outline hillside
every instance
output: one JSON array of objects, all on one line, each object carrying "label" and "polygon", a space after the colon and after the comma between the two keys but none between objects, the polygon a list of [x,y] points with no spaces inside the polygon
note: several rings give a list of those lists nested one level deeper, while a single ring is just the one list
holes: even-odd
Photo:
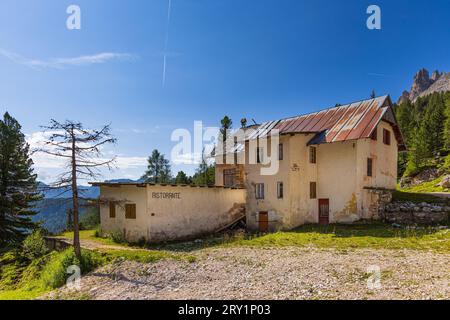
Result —
[{"label": "hillside", "polygon": [[450,73],[433,72],[430,78],[427,69],[421,69],[415,76],[411,91],[405,91],[399,99],[399,103],[396,107],[396,115],[407,146],[408,151],[400,154],[398,166],[399,170],[400,186],[407,191],[420,192],[448,192],[450,188]]},{"label": "hillside", "polygon": [[[37,222],[41,222],[43,227],[51,233],[59,233],[65,230],[67,222],[67,213],[70,208],[72,208],[72,203],[71,201],[72,193],[70,189],[58,188],[51,188],[46,184],[39,181],[38,186],[39,190],[43,193],[44,197],[36,206],[37,210],[39,213],[33,217],[33,221]],[[79,186],[79,195],[85,199],[97,199],[100,195],[99,187]],[[133,180],[125,179],[118,179],[112,180],[105,181],[110,183],[129,182],[134,182]],[[80,217],[82,217],[86,214],[87,209],[82,207],[80,210]],[[84,204],[82,200],[80,204]]]}]

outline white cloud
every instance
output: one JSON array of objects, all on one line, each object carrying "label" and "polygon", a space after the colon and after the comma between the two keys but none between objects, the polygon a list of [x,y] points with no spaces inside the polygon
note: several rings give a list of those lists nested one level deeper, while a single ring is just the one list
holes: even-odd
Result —
[{"label": "white cloud", "polygon": [[135,56],[127,53],[116,53],[108,52],[100,53],[92,55],[85,55],[76,57],[64,58],[55,58],[47,60],[32,59],[24,57],[20,55],[0,48],[0,55],[6,58],[15,63],[29,67],[35,69],[43,69],[47,68],[58,69],[64,69],[68,67],[75,66],[84,66],[96,64],[101,64],[116,60],[129,60],[135,58]]},{"label": "white cloud", "polygon": [[[47,183],[56,180],[57,176],[63,172],[67,166],[67,159],[61,158],[40,152],[36,152],[31,155],[33,160],[35,169],[39,179]],[[121,177],[139,177],[144,171],[147,165],[147,157],[119,155],[116,157],[115,167],[111,173],[105,168],[101,171],[105,178],[110,178],[113,173],[116,177],[119,173]],[[45,145],[44,143],[52,132],[41,132],[35,132],[26,136],[26,141],[29,143],[31,150],[35,150]],[[109,157],[104,159],[97,159],[101,162],[106,161],[117,154],[110,150],[103,152],[109,155]],[[48,144],[45,149],[49,150]]]}]

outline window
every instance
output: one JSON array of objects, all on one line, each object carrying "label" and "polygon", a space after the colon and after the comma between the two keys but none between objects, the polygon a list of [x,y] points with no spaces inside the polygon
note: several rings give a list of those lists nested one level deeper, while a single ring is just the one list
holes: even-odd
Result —
[{"label": "window", "polygon": [[315,199],[317,198],[316,189],[316,182],[310,182],[310,199]]},{"label": "window", "polygon": [[258,147],[256,151],[257,153],[257,164],[260,164],[264,162],[264,157],[263,159],[264,154],[263,152],[263,148],[259,147]]},{"label": "window", "polygon": [[264,185],[263,183],[259,183],[255,185],[255,191],[256,199],[264,199]]},{"label": "window", "polygon": [[315,164],[316,162],[316,148],[314,147],[310,147],[310,163]]},{"label": "window", "polygon": [[125,204],[125,218],[128,219],[136,219],[136,204]]},{"label": "window", "polygon": [[233,187],[235,184],[236,170],[234,169],[225,169],[223,172],[223,181],[225,187]]},{"label": "window", "polygon": [[373,160],[372,158],[368,158],[367,161],[367,175],[368,177],[372,177],[373,165]]},{"label": "window", "polygon": [[391,143],[391,134],[389,130],[383,129],[383,143],[387,145],[390,145]]},{"label": "window", "polygon": [[109,214],[110,218],[115,218],[116,216],[116,203],[112,201],[110,202],[109,203]]},{"label": "window", "polygon": [[370,138],[375,141],[377,141],[377,130],[378,132],[377,127],[372,134]]},{"label": "window", "polygon": [[279,151],[278,149],[279,155],[279,160],[283,160],[283,144],[280,143],[279,146]]},{"label": "window", "polygon": [[284,195],[283,184],[283,182],[278,182],[277,185],[277,195],[278,199],[283,199]]}]

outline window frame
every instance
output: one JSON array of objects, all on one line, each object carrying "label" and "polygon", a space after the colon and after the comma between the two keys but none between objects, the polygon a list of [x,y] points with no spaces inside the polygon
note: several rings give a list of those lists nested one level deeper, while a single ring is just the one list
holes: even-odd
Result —
[{"label": "window frame", "polygon": [[284,197],[284,183],[280,181],[281,182],[277,182],[277,198],[279,199],[283,199]]},{"label": "window frame", "polygon": [[317,183],[315,182],[310,182],[310,199],[317,199]]},{"label": "window frame", "polygon": [[373,177],[373,158],[367,158],[367,171],[366,173],[368,177]]},{"label": "window frame", "polygon": [[116,218],[116,202],[114,201],[110,201],[109,204],[109,218],[112,219]]},{"label": "window frame", "polygon": [[388,130],[384,128],[383,129],[383,143],[386,145],[391,145],[391,132]]},{"label": "window frame", "polygon": [[264,151],[263,153],[264,148],[262,147],[257,147],[256,150],[256,162],[257,164],[261,164],[265,163],[263,162],[264,158]]},{"label": "window frame", "polygon": [[283,143],[279,143],[278,150],[278,160],[281,161],[283,160],[284,156],[284,148]]},{"label": "window frame", "polygon": [[317,162],[317,152],[316,147],[310,146],[309,149],[309,163],[312,164],[316,164]]},{"label": "window frame", "polygon": [[125,219],[132,220],[136,220],[137,216],[136,204],[134,203],[129,203],[125,204]]},{"label": "window frame", "polygon": [[256,183],[255,186],[255,198],[258,200],[264,200],[265,198],[265,187],[264,183]]}]

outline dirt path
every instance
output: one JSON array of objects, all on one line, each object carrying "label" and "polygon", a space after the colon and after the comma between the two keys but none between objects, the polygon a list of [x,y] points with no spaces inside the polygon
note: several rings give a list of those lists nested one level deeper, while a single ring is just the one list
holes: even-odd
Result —
[{"label": "dirt path", "polygon": [[[102,268],[82,279],[82,291],[73,293],[65,287],[51,294],[50,298],[72,298],[80,296],[96,299],[259,299],[450,299],[450,255],[431,252],[406,250],[385,250],[361,249],[349,251],[328,250],[300,248],[272,248],[268,249],[240,248],[202,249],[194,254],[197,258],[196,262],[165,260],[150,264],[123,261]],[[375,283],[368,272],[371,267],[381,269],[380,289],[368,289],[368,282]]]},{"label": "dirt path", "polygon": [[[80,244],[82,248],[90,250],[102,250],[100,249],[107,250],[129,250],[131,251],[136,250],[140,250],[135,248],[125,246],[113,245],[107,245],[102,243],[98,241],[84,239],[80,239]],[[72,239],[66,238],[57,237],[56,240],[64,242],[70,245],[72,245],[73,241]]]}]

